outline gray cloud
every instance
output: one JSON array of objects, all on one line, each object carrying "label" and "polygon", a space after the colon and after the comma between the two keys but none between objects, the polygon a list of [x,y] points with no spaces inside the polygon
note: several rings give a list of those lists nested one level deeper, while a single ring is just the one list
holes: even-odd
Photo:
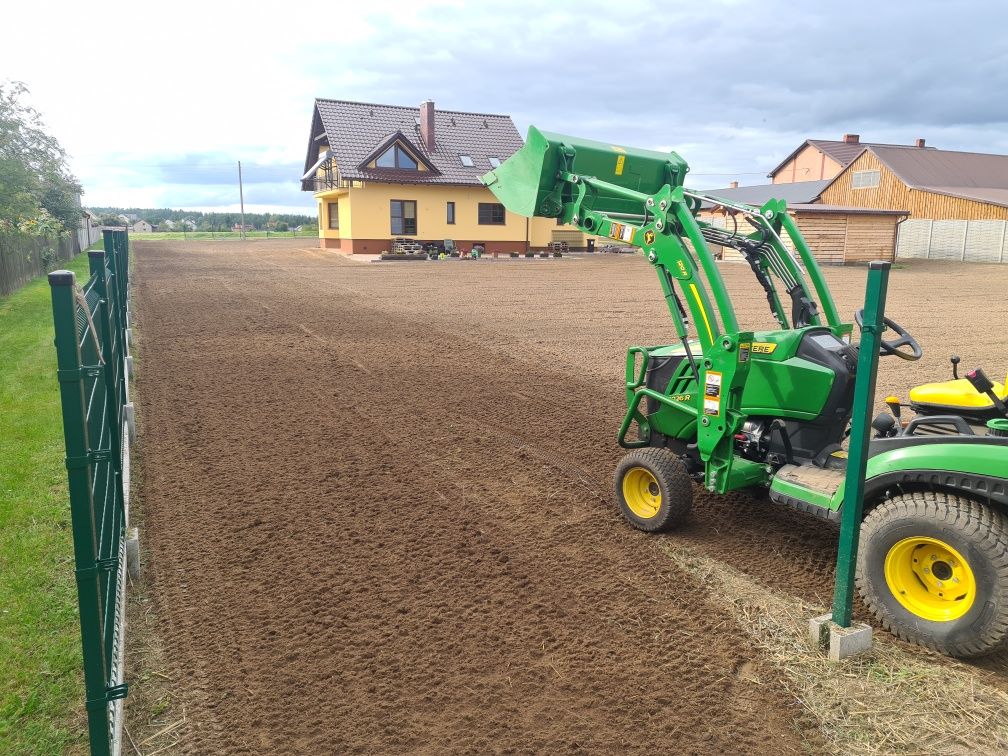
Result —
[{"label": "gray cloud", "polygon": [[[235,202],[236,158],[244,160],[247,202],[313,208],[312,196],[298,191],[313,96],[413,105],[430,96],[442,108],[510,114],[523,132],[530,125],[622,144],[676,150],[691,164],[690,184],[714,188],[734,179],[755,184],[806,137],[839,138],[846,132],[859,133],[864,141],[911,143],[917,136],[946,149],[1008,153],[1008,15],[1002,3],[966,1],[792,3],[781,0],[708,0],[702,4],[581,2],[425,3],[421,0],[389,0],[370,9],[348,4],[336,24],[265,34],[253,55],[241,35],[192,45],[184,62],[195,80],[206,70],[206,86],[220,77],[221,61],[241,60],[242,74],[250,67],[257,71],[255,94],[155,106],[163,113],[187,111],[176,127],[199,124],[203,133],[162,133],[162,143],[190,153],[168,157],[155,144],[146,158],[100,155],[85,177],[100,182],[104,196],[122,187],[171,205],[227,206]],[[273,11],[248,9],[246,34],[258,34],[276,20]]]},{"label": "gray cloud", "polygon": [[[943,148],[1008,153],[1008,36],[1004,32],[1006,13],[997,3],[945,2],[803,5],[775,1],[755,3],[708,3],[698,8],[583,2],[546,13],[538,3],[467,7],[436,6],[399,22],[390,17],[367,34],[346,39],[341,58],[355,63],[352,75],[338,73],[320,95],[407,104],[432,96],[442,107],[510,113],[523,129],[531,122],[554,130],[635,145],[671,147],[681,152],[697,173],[736,175],[754,184],[805,137],[838,138],[845,132],[859,132],[864,140],[910,143],[918,135]],[[327,51],[319,49],[316,60],[323,65]]]}]

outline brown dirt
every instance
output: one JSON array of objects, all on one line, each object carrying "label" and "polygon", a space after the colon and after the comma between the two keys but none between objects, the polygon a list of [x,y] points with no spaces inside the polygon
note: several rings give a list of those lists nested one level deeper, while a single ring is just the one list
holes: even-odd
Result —
[{"label": "brown dirt", "polygon": [[[272,243],[137,243],[138,381],[143,448],[142,485],[149,593],[187,719],[175,732],[187,752],[475,750],[646,750],[792,752],[820,745],[771,666],[739,631],[732,616],[693,574],[663,556],[662,543],[685,542],[778,589],[825,604],[831,588],[835,533],[795,513],[738,497],[698,497],[695,514],[684,531],[651,539],[624,526],[610,502],[610,475],[620,454],[613,437],[622,412],[622,364],[627,344],[669,342],[673,331],[650,269],[639,257],[360,265],[328,252]],[[1008,320],[1003,294],[1008,269],[971,265],[969,282],[949,278],[955,267],[925,265],[893,272],[889,313],[923,338],[927,359],[913,365],[883,361],[879,393],[946,375],[946,352],[958,348],[965,365],[983,362],[997,375],[994,357],[1008,353],[1004,328],[987,336],[988,323]],[[838,269],[828,275],[843,311],[850,312],[863,295],[864,269]],[[990,349],[954,340],[957,333],[981,333]],[[730,287],[740,285],[748,271],[726,264]],[[959,295],[984,304],[968,310],[949,298],[957,283]]]}]

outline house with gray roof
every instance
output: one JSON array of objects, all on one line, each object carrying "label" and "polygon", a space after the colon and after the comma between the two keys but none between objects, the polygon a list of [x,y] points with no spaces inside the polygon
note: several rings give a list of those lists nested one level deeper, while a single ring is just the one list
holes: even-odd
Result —
[{"label": "house with gray roof", "polygon": [[303,190],[312,192],[318,204],[320,246],[352,253],[377,253],[391,251],[398,245],[409,249],[425,246],[454,247],[465,252],[479,246],[487,253],[518,252],[545,248],[561,237],[571,247],[585,246],[585,237],[575,229],[558,227],[553,219],[523,217],[507,211],[478,179],[520,149],[524,142],[509,115],[437,109],[429,99],[416,107],[375,104],[323,98],[315,99],[301,184]]}]

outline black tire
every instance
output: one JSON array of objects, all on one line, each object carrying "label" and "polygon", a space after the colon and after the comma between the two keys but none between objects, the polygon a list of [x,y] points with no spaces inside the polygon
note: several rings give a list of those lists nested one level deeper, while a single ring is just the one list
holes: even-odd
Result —
[{"label": "black tire", "polygon": [[[692,482],[683,461],[666,448],[643,448],[631,452],[624,456],[617,467],[614,478],[616,499],[622,514],[634,527],[647,532],[658,532],[678,525],[684,520],[692,508],[693,490]],[[634,479],[648,483],[649,493],[659,502],[653,515],[647,516],[642,512],[639,501],[636,513],[627,499],[626,493],[629,487],[632,499]],[[649,482],[641,471],[647,471],[652,478]],[[656,486],[658,491],[656,496],[653,490]]]},{"label": "black tire", "polygon": [[[857,570],[857,586],[864,601],[885,629],[903,639],[955,657],[964,658],[986,655],[1008,645],[1008,522],[1001,513],[982,503],[949,494],[933,492],[917,492],[891,497],[874,509],[864,520],[861,531]],[[971,574],[975,595],[958,609],[953,606],[952,613],[965,610],[960,616],[936,621],[923,612],[913,611],[897,598],[887,578],[886,555],[899,553],[899,545],[918,538],[934,539],[959,552]],[[961,590],[960,585],[952,586],[950,573],[945,565],[940,576],[937,569],[928,574],[945,582],[937,584]],[[916,564],[918,553],[923,560],[925,551],[904,551]],[[915,581],[925,592],[928,585],[918,576]],[[913,580],[893,585],[914,585]],[[931,587],[932,602],[937,588]]]}]

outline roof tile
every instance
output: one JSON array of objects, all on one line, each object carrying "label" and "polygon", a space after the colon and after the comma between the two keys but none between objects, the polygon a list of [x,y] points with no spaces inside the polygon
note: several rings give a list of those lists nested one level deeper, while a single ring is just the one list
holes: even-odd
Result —
[{"label": "roof tile", "polygon": [[[381,181],[401,183],[458,184],[481,185],[479,177],[493,168],[488,158],[506,159],[523,146],[523,141],[510,116],[441,110],[435,110],[435,150],[429,152],[420,137],[418,121],[420,114],[419,108],[364,103],[320,98],[316,100],[316,108],[341,176],[346,179]],[[407,171],[380,171],[361,169],[360,165],[377,146],[396,131],[401,131],[410,143],[439,173],[429,175]],[[470,155],[473,160],[473,167],[463,167],[459,155]]]}]

